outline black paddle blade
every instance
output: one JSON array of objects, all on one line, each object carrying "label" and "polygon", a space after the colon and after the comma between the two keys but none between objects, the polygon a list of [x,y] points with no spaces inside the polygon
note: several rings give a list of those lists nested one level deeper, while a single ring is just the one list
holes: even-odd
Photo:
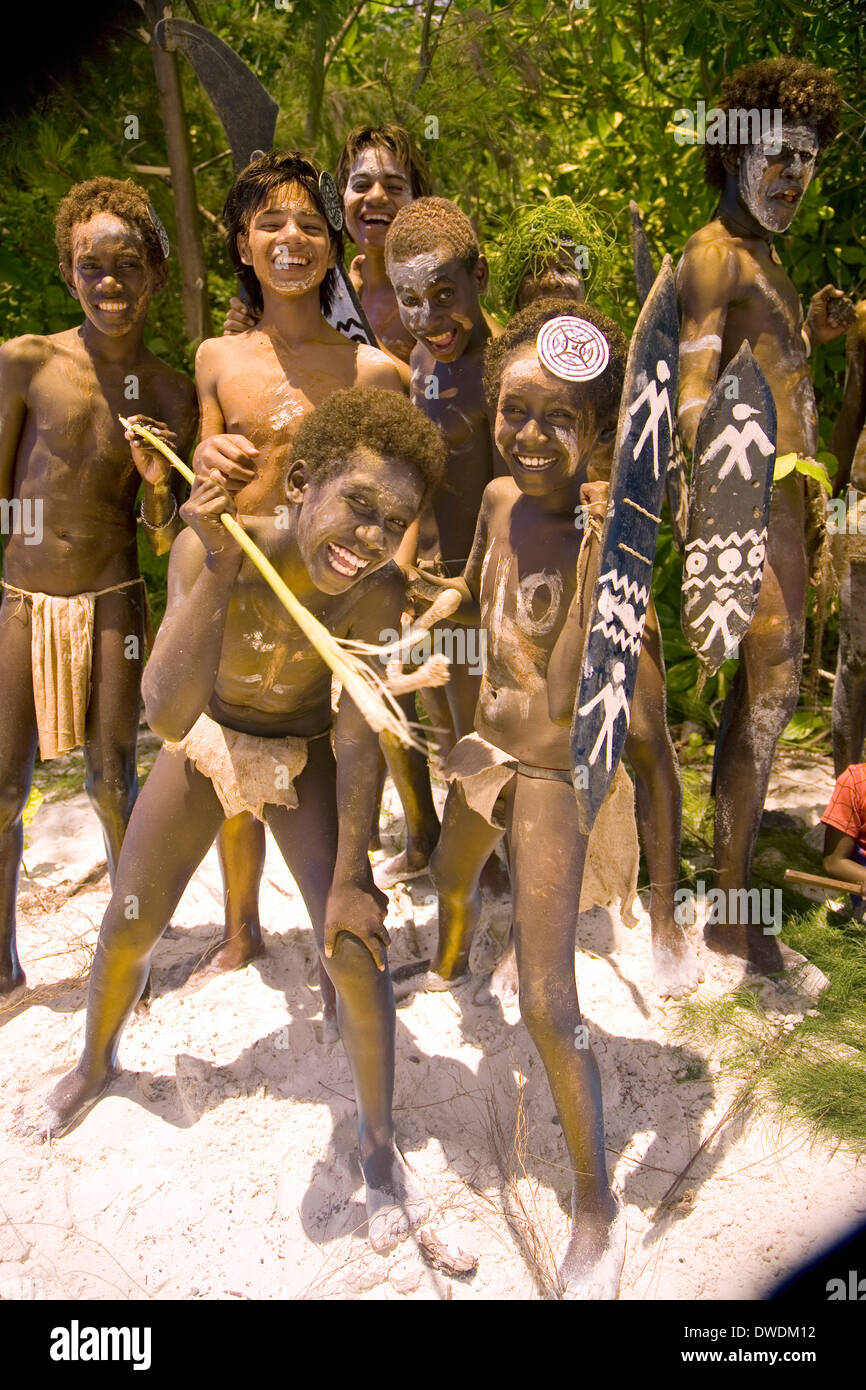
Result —
[{"label": "black paddle blade", "polygon": [[634,271],[638,300],[642,307],[655,281],[655,270],[649,245],[643,225],[640,210],[637,204],[633,200],[629,203],[631,218]]},{"label": "black paddle blade", "polygon": [[[180,50],[188,58],[213,106],[228,139],[236,172],[245,167],[255,155],[272,149],[279,107],[255,75],[226,43],[204,27],[191,21],[170,18],[159,21],[154,30],[155,41],[166,50]],[[339,264],[333,304],[326,315],[327,322],[351,340],[376,346],[376,339],[344,268]],[[241,288],[241,297],[247,303],[246,292]]]},{"label": "black paddle blade", "polygon": [[755,614],[763,573],[775,458],[776,412],[771,392],[746,340],[728,364],[706,403],[696,432],[682,592],[682,628],[708,675],[714,674],[726,659],[733,657]]},{"label": "black paddle blade", "polygon": [[236,172],[250,163],[254,151],[270,151],[274,138],[278,105],[243,61],[226,43],[201,25],[183,19],[167,18],[159,21],[154,30],[154,40],[165,51],[179,50],[187,57],[214,107],[228,139]]},{"label": "black paddle blade", "polygon": [[594,592],[571,730],[572,775],[582,829],[588,834],[613,779],[628,730],[651,581],[661,507],[674,428],[678,357],[678,314],[671,257],[667,256],[640,313],[630,346],[621,402],[606,522],[602,538],[600,569]]}]

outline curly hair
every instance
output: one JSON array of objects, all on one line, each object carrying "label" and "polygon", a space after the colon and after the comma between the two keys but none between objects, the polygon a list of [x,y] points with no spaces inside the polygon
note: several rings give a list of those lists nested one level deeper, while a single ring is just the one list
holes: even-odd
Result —
[{"label": "curly hair", "polygon": [[[748,64],[734,71],[722,84],[719,105],[722,110],[781,110],[783,123],[805,123],[816,127],[819,150],[824,150],[838,132],[841,93],[833,72],[792,56],[780,56]],[[726,143],[704,144],[705,179],[710,186],[723,190],[726,177],[722,154],[731,147]]]},{"label": "curly hair", "polygon": [[[313,162],[298,152],[289,152],[282,154],[266,154],[253,161],[238,174],[227,195],[223,214],[227,231],[226,243],[230,260],[255,309],[261,311],[263,304],[261,287],[252,267],[242,262],[237,243],[238,236],[248,234],[250,223],[255,213],[275,191],[288,185],[298,185],[306,191],[314,207],[325,219],[331,244],[335,248],[337,266],[342,263],[343,245],[342,231],[335,231],[329,222],[319,188],[320,170]],[[319,288],[322,313],[328,313],[336,291],[337,273],[336,268],[329,268]]]},{"label": "curly hair", "polygon": [[58,205],[55,221],[55,240],[61,264],[68,267],[72,261],[72,230],[75,225],[86,221],[99,212],[111,213],[138,231],[144,243],[148,261],[154,267],[162,266],[165,258],[158,234],[150,213],[150,200],[146,192],[131,180],[120,180],[106,176],[99,176],[74,185]]},{"label": "curly hair", "polygon": [[446,452],[444,439],[438,428],[401,393],[376,387],[354,387],[335,392],[303,420],[291,444],[290,463],[305,461],[313,480],[320,481],[344,470],[348,453],[359,446],[365,446],[379,455],[408,463],[416,468],[424,483],[423,505],[440,485],[444,472]]},{"label": "curly hair", "polygon": [[593,404],[598,422],[606,422],[616,416],[623,386],[627,353],[627,341],[620,327],[610,318],[591,304],[562,299],[543,298],[532,302],[512,317],[501,336],[490,340],[484,354],[483,385],[488,406],[491,412],[496,412],[504,369],[509,356],[516,350],[527,344],[534,345],[542,325],[555,317],[567,315],[582,319],[599,329],[606,337],[609,347],[609,361],[603,372],[591,381],[572,383],[576,398],[589,399]]},{"label": "curly hair", "polygon": [[454,202],[440,197],[422,197],[399,209],[388,231],[385,243],[386,261],[404,261],[421,253],[434,252],[444,247],[471,273],[481,256],[480,243],[470,220]]},{"label": "curly hair", "polygon": [[387,124],[379,127],[364,125],[356,127],[348,134],[337,164],[335,180],[341,196],[345,194],[352,167],[359,156],[366,148],[375,148],[389,151],[408,176],[414,200],[428,196],[432,189],[432,180],[425,158],[411,134],[402,126]]},{"label": "curly hair", "polygon": [[612,264],[612,242],[588,204],[576,205],[570,197],[562,196],[518,208],[509,223],[498,252],[492,259],[492,271],[502,299],[509,313],[513,312],[521,284],[527,276],[538,277],[555,262],[570,270],[577,269],[574,254],[578,249],[586,252],[587,266],[581,277],[587,285],[607,280]]}]

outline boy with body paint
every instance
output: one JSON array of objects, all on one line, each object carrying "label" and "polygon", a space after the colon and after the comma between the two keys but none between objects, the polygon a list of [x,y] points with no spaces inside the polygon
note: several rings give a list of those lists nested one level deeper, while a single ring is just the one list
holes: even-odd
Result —
[{"label": "boy with body paint", "polygon": [[[378,739],[344,691],[335,723],[331,707],[331,671],[219,520],[232,501],[217,481],[198,479],[181,513],[188,526],[175,543],[170,560],[168,606],[142,683],[148,721],[165,742],[130,822],[113,894],[102,925],[91,974],[84,1050],[77,1067],[59,1082],[37,1120],[21,1126],[56,1136],[76,1124],[116,1076],[118,1039],[146,980],[152,952],[187,884],[224,821],[242,810],[266,820],[306,903],[323,965],[336,988],[340,1029],[355,1084],[361,1164],[365,1178],[371,1243],[386,1251],[426,1218],[427,1208],[395,1144],[392,1117],[395,1017],[384,923],[385,898],[373,885],[367,849],[375,808]],[[245,514],[242,523],[297,597],[335,636],[375,643],[384,622],[397,625],[405,600],[404,575],[392,561],[406,530],[441,477],[444,449],[436,430],[397,392],[367,387],[334,392],[300,423],[283,455],[281,485],[288,517]],[[276,186],[266,202],[288,216],[290,196],[298,198],[297,217],[306,226],[306,201]],[[253,262],[266,287],[275,274],[260,253],[258,217],[250,231]],[[305,238],[314,244],[328,236],[311,222]]]},{"label": "boy with body paint", "polygon": [[[482,383],[483,349],[492,335],[479,302],[488,282],[488,268],[471,222],[452,201],[426,196],[403,207],[394,218],[385,241],[386,270],[393,285],[403,324],[416,341],[410,359],[410,399],[443,431],[448,449],[444,482],[421,521],[419,557],[443,576],[460,574],[469,555],[484,488],[494,475],[494,452]],[[429,777],[423,756],[404,749],[405,784],[417,788],[415,812],[407,821],[407,851],[377,867],[377,880],[383,888],[424,870],[438,838],[439,825],[429,792]],[[453,664],[445,692],[449,722],[457,739],[471,729],[480,678],[465,663]],[[447,749],[451,730],[445,732]]]},{"label": "boy with body paint", "polygon": [[[649,597],[642,675],[635,693],[626,758],[634,773],[637,821],[651,883],[650,916],[652,930],[654,982],[661,996],[679,998],[693,991],[705,976],[694,951],[683,949],[683,939],[674,915],[674,895],[679,877],[682,793],[679,767],[667,725],[663,650],[654,601]],[[500,291],[510,311],[544,299],[568,298],[577,303],[585,302],[585,274],[596,288],[603,283],[610,260],[609,246],[593,214],[564,196],[517,210],[496,261]],[[598,444],[587,466],[587,480],[610,482],[617,417],[600,431]],[[517,995],[517,967],[512,947],[498,965],[490,982],[490,992],[504,999]]]},{"label": "boy with body paint", "polygon": [[[512,476],[493,480],[485,491],[471,554],[462,576],[451,583],[464,597],[456,618],[480,622],[487,636],[488,656],[472,733],[461,739],[444,766],[450,785],[432,871],[439,895],[439,946],[434,968],[442,980],[456,982],[468,969],[469,948],[479,913],[479,878],[482,866],[504,834],[508,843],[521,1013],[546,1069],[574,1173],[572,1234],[558,1274],[567,1298],[615,1298],[624,1253],[625,1227],[607,1181],[599,1073],[591,1050],[577,1041],[582,1035],[574,967],[574,946],[588,837],[580,830],[571,772],[569,735],[591,597],[599,562],[597,537],[607,500],[607,483],[588,481],[591,463],[617,417],[626,361],[626,344],[620,329],[599,310],[571,301],[542,298],[519,312],[485,353],[484,388],[495,423],[495,442]],[[604,336],[609,351],[595,377],[576,382],[557,373],[557,363],[536,346],[540,331],[548,321],[564,315],[578,331],[588,321]],[[640,658],[638,690],[657,659],[658,633],[648,622]],[[681,965],[692,955],[680,928],[674,927],[666,944]],[[575,508],[584,505],[596,520],[584,533],[574,529]],[[639,705],[635,699],[632,737],[641,735]]]},{"label": "boy with body paint", "polygon": [[[336,390],[353,386],[372,386],[403,391],[394,361],[377,349],[350,341],[324,321],[338,256],[342,255],[342,237],[328,220],[315,166],[299,154],[264,155],[239,174],[227,198],[225,210],[229,255],[254,305],[261,311],[252,329],[203,342],[196,356],[196,376],[202,415],[201,438],[193,464],[200,477],[217,479],[232,494],[240,514],[279,517],[285,510],[282,480],[291,443],[304,418]],[[225,935],[212,963],[216,969],[236,969],[264,950],[258,910],[258,891],[265,853],[264,826],[250,816],[232,817],[220,833],[218,845],[227,891]],[[335,1000],[326,975],[322,976],[325,1038],[335,1037]],[[348,554],[340,560],[347,578],[357,572],[358,559]],[[279,648],[272,645],[273,660],[279,660]]]},{"label": "boy with body paint", "polygon": [[[813,346],[844,333],[847,319],[839,292],[828,286],[814,296],[805,323],[800,300],[774,246],[774,234],[787,231],[815,171],[819,155],[835,136],[841,97],[832,74],[791,56],[755,62],[733,73],[723,86],[720,105],[727,112],[753,110],[774,115],[771,125],[748,144],[705,144],[706,179],[722,195],[712,219],[688,241],[676,274],[681,313],[678,427],[685,446],[692,451],[703,407],[728,363],[746,338],[773,393],[778,420],[776,454],[811,458],[818,446],[818,420],[808,358]],[[804,477],[796,470],[774,484],[764,574],[755,618],[740,650],[740,664],[726,704],[716,749],[714,846],[717,883],[728,901],[739,901],[750,880],[753,852],[777,741],[796,708],[801,674],[808,579]],[[721,954],[742,956],[752,971],[775,974],[784,967],[779,943],[756,923],[716,920],[706,926],[706,943]]]},{"label": "boy with body paint", "polygon": [[[409,132],[397,125],[374,127],[363,125],[350,131],[339,158],[335,180],[343,201],[346,234],[359,249],[348,272],[368,321],[380,345],[401,362],[407,364],[415,341],[403,326],[392,287],[386,271],[384,253],[385,236],[398,210],[414,199],[430,193],[430,175],[422,154]],[[226,334],[245,331],[255,325],[258,314],[238,298],[232,298],[224,327]]]},{"label": "boy with body paint", "polygon": [[178,531],[177,498],[166,461],[127,444],[118,419],[134,398],[141,413],[134,416],[186,455],[194,442],[197,420],[192,382],[156,358],[142,341],[151,297],[165,286],[169,241],[145,194],[133,183],[102,177],[74,186],[59,205],[55,228],[62,276],[85,316],[80,327],[47,336],[25,335],[0,346],[0,495],[39,518],[34,534],[11,534],[4,545],[0,648],[4,693],[0,715],[0,995],[7,999],[26,984],[15,944],[16,888],[22,845],[22,812],[29,793],[38,741],[41,758],[54,758],[83,743],[87,789],[102,826],[111,881],[137,792],[136,751],[146,606],[144,583],[138,573],[135,500],[144,482],[140,515],[154,552],[165,554]]}]

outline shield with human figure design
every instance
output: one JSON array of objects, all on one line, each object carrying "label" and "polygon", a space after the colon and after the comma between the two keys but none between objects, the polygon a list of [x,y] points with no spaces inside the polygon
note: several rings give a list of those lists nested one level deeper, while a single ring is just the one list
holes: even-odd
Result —
[{"label": "shield with human figure design", "polygon": [[648,604],[661,507],[674,428],[678,358],[678,312],[671,258],[667,256],[646,298],[631,340],[620,407],[607,513],[600,546],[601,559],[588,620],[584,652],[571,729],[572,776],[582,829],[588,834],[610,786],[625,743]]},{"label": "shield with human figure design", "polygon": [[696,433],[682,585],[682,629],[708,676],[736,653],[754,617],[763,575],[775,459],[776,415],[772,394],[746,340],[727,365],[705,405]]}]

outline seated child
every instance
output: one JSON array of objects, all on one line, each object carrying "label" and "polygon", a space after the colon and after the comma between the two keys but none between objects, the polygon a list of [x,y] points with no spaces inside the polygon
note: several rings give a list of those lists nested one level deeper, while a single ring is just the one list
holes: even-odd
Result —
[{"label": "seated child", "polygon": [[85,315],[81,326],[48,336],[26,335],[0,346],[0,496],[12,502],[11,513],[38,524],[7,536],[3,558],[3,601],[0,610],[0,665],[4,679],[0,734],[0,997],[7,998],[26,984],[15,946],[15,911],[18,868],[22,850],[22,812],[29,793],[38,742],[41,759],[55,758],[83,743],[87,789],[102,826],[111,880],[137,792],[136,750],[146,605],[144,584],[138,572],[135,501],[143,482],[141,520],[155,553],[166,553],[180,526],[169,466],[160,458],[130,450],[117,417],[136,402],[137,417],[186,454],[194,441],[197,419],[192,382],[157,359],[142,341],[151,297],[165,286],[168,240],[143,190],[130,182],[101,177],[74,186],[59,205],[55,227],[61,274]]},{"label": "seated child", "polygon": [[852,894],[851,905],[853,914],[861,921],[866,915],[866,764],[851,764],[837,779],[829,805],[820,820],[826,825],[823,864],[828,876],[852,883],[863,889],[862,894]]},{"label": "seated child", "polygon": [[[431,870],[439,893],[439,947],[434,969],[447,981],[464,974],[479,907],[478,883],[481,867],[504,832],[508,843],[521,1013],[545,1066],[574,1172],[572,1235],[559,1272],[562,1286],[569,1297],[615,1297],[624,1253],[624,1225],[607,1182],[599,1075],[591,1050],[577,1045],[581,1020],[575,984],[574,947],[587,838],[580,830],[570,767],[569,733],[590,601],[599,559],[592,528],[581,534],[574,527],[575,508],[581,501],[603,514],[607,484],[587,484],[588,463],[618,410],[626,358],[624,335],[610,319],[588,305],[545,299],[522,309],[485,354],[484,386],[495,417],[495,442],[512,475],[487,485],[469,564],[455,585],[466,601],[457,615],[471,622],[479,609],[487,641],[487,661],[472,734],[460,740],[444,767],[451,784]],[[557,377],[540,361],[535,341],[544,323],[563,314],[590,321],[606,336],[609,362],[593,380],[575,383]],[[680,928],[668,946],[682,958],[690,953]],[[652,657],[641,651],[638,687]]]},{"label": "seated child", "polygon": [[[56,1136],[78,1121],[117,1075],[117,1044],[147,976],[151,955],[189,881],[225,819],[243,810],[267,821],[307,905],[321,959],[336,988],[340,1028],[355,1083],[361,1165],[365,1176],[371,1243],[387,1250],[426,1217],[427,1210],[395,1145],[392,1118],[395,1014],[387,957],[383,895],[373,886],[367,851],[375,804],[378,739],[344,691],[331,740],[331,671],[218,520],[231,501],[217,482],[198,479],[182,515],[189,528],[176,541],[170,561],[168,607],[142,684],[148,720],[165,741],[130,823],[111,901],[104,917],[91,974],[84,1051],[78,1065],[53,1090],[39,1125]],[[244,525],[300,600],[336,635],[375,643],[384,624],[397,625],[405,598],[404,578],[392,560],[402,536],[441,477],[444,450],[436,430],[397,392],[357,388],[335,393],[300,425],[283,478],[289,511],[287,528],[268,516],[244,517]]]}]

